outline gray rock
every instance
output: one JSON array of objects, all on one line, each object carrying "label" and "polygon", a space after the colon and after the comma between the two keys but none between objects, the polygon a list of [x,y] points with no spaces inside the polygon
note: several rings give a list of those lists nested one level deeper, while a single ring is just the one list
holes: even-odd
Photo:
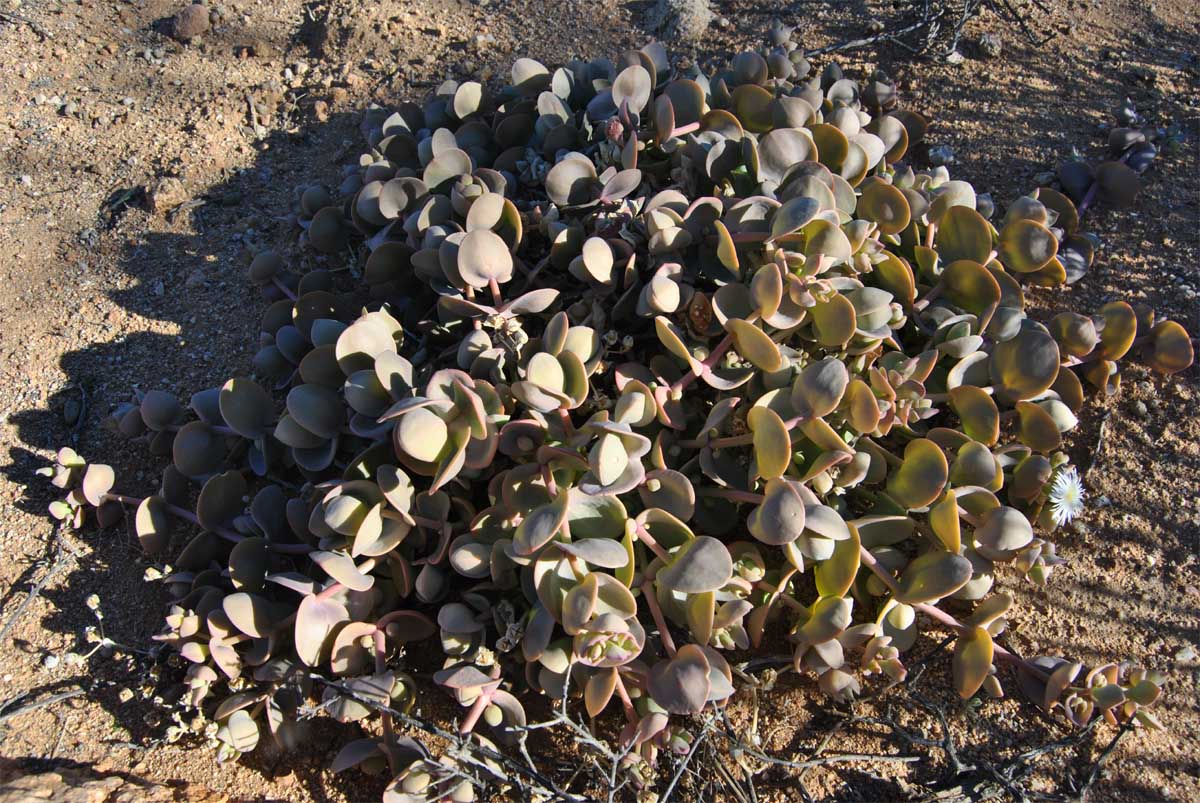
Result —
[{"label": "gray rock", "polygon": [[979,52],[982,57],[992,59],[997,58],[1001,55],[1002,49],[1002,40],[998,34],[991,32],[986,32],[980,35],[978,42],[978,48]]},{"label": "gray rock", "polygon": [[151,211],[157,214],[163,214],[179,206],[188,200],[188,194],[181,180],[174,177],[163,177],[153,187],[148,189],[147,196],[149,200]]},{"label": "gray rock", "polygon": [[199,4],[191,4],[178,11],[172,21],[172,34],[178,41],[187,42],[208,32],[210,28],[210,12],[208,8]]},{"label": "gray rock", "polygon": [[707,0],[659,0],[647,14],[646,23],[648,28],[659,33],[665,40],[695,41],[703,37],[710,25],[714,24],[715,16]]},{"label": "gray rock", "polygon": [[935,167],[953,164],[955,161],[955,154],[952,148],[947,145],[939,145],[929,149],[929,160],[931,165]]}]

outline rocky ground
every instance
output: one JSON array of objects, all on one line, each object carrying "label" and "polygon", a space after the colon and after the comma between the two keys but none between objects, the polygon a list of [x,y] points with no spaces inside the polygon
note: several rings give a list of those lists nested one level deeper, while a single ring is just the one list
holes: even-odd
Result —
[{"label": "rocky ground", "polygon": [[[105,433],[99,420],[134,387],[169,389],[185,397],[247,364],[263,303],[243,277],[249,253],[294,236],[285,224],[296,184],[335,179],[358,144],[358,110],[423,94],[443,79],[504,68],[518,55],[556,64],[577,55],[616,54],[653,36],[654,3],[603,0],[215,0],[176,23],[178,0],[0,0],[0,440],[0,744],[0,800],[197,800],[204,788],[236,800],[377,800],[379,785],[370,779],[334,778],[325,768],[341,737],[331,729],[301,756],[260,750],[238,764],[219,766],[199,737],[172,741],[171,720],[155,700],[169,671],[148,654],[163,611],[159,589],[142,581],[147,566],[128,531],[58,532],[44,513],[49,496],[32,474],[63,443],[116,467],[125,484],[146,487],[158,473],[149,458]],[[855,76],[882,65],[898,79],[904,104],[931,116],[930,144],[954,171],[1005,204],[1035,186],[1035,177],[1077,150],[1098,155],[1111,108],[1129,96],[1151,124],[1177,131],[1177,143],[1154,167],[1135,211],[1094,213],[1089,222],[1105,244],[1088,278],[1065,292],[1039,294],[1037,308],[1093,309],[1109,298],[1144,302],[1200,331],[1200,159],[1200,12],[1192,0],[1012,1],[1033,33],[1054,37],[1035,46],[1016,23],[988,9],[967,27],[958,59],[915,59],[902,47],[883,43],[841,57]],[[1066,651],[1091,664],[1130,656],[1172,674],[1160,711],[1166,732],[1124,736],[1090,790],[1093,799],[1200,799],[1200,655],[1200,374],[1195,367],[1169,381],[1131,367],[1117,397],[1094,403],[1070,443],[1074,460],[1086,469],[1089,510],[1058,542],[1068,561],[1044,591],[1026,591],[1008,640],[1022,653]],[[948,730],[927,710],[898,703],[886,714],[937,742],[951,735],[962,762],[982,768],[957,779],[945,749],[911,746],[863,723],[837,732],[838,752],[919,750],[929,758],[918,763],[816,768],[803,781],[814,798],[920,799],[972,783],[1029,749],[1069,736],[1014,698],[966,711],[929,682],[926,694],[946,711]],[[672,44],[676,54],[707,64],[758,42],[774,15],[800,27],[806,48],[820,47],[898,25],[894,4],[722,0],[699,39]],[[835,722],[810,685],[789,681],[758,698],[763,745],[784,759],[806,757]],[[1102,727],[1040,759],[1027,789],[1075,795],[1114,732]],[[795,797],[793,776],[771,769],[762,775],[763,799]],[[730,716],[748,729],[752,703],[740,698]],[[945,658],[930,660],[929,675],[949,672]]]}]

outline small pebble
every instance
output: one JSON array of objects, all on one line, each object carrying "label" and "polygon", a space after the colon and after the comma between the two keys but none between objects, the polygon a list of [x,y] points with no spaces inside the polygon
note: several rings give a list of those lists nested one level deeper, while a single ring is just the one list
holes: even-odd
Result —
[{"label": "small pebble", "polygon": [[147,195],[152,211],[159,214],[163,214],[172,209],[179,206],[188,200],[188,194],[181,180],[175,177],[164,177],[151,187],[147,187]]},{"label": "small pebble", "polygon": [[939,145],[929,149],[929,161],[932,166],[937,167],[952,164],[956,161],[954,151],[949,145]]},{"label": "small pebble", "polygon": [[43,667],[51,670],[56,668],[59,666],[60,660],[56,654],[51,653],[45,656],[42,661]]},{"label": "small pebble", "polygon": [[982,56],[990,59],[1000,57],[1002,50],[1002,41],[999,35],[992,32],[986,32],[980,35],[978,42],[979,51]]}]

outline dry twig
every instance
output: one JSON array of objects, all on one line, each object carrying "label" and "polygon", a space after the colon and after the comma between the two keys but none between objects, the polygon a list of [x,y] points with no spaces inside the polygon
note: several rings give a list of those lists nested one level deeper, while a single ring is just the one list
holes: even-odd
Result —
[{"label": "dry twig", "polygon": [[48,40],[53,38],[49,32],[36,21],[27,17],[8,11],[4,11],[0,10],[0,20],[15,25],[26,25],[45,40]]},{"label": "dry twig", "polygon": [[23,705],[11,710],[10,707],[27,695],[23,694],[0,705],[0,724],[10,719],[44,708],[62,701],[86,694],[85,689],[77,688],[72,690],[60,693]]},{"label": "dry twig", "polygon": [[49,566],[42,576],[31,588],[29,593],[5,623],[0,632],[0,642],[2,642],[16,623],[25,612],[34,600],[38,598],[46,586],[58,571],[64,552],[63,544],[61,536],[61,527],[55,527],[55,550]]}]

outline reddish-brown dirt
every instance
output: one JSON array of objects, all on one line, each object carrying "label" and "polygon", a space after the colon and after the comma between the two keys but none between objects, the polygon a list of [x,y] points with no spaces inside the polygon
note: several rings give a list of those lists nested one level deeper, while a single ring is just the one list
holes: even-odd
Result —
[{"label": "reddish-brown dirt", "polygon": [[[166,36],[177,1],[5,0],[0,5],[0,403],[4,469],[0,482],[0,623],[14,621],[0,644],[0,746],[10,775],[54,770],[83,784],[110,775],[167,785],[196,784],[238,800],[337,801],[378,799],[380,782],[326,770],[345,730],[321,727],[307,750],[287,755],[265,746],[236,764],[219,765],[200,739],[167,742],[168,717],[155,699],[173,668],[145,654],[161,621],[165,596],[142,578],[147,567],[129,531],[57,532],[44,512],[51,496],[32,474],[61,444],[116,467],[124,486],[148,488],[158,474],[152,459],[105,432],[99,421],[134,388],[165,388],[187,397],[248,365],[263,302],[243,278],[249,253],[294,236],[285,223],[296,185],[316,179],[335,184],[340,165],[358,148],[358,109],[422,95],[443,78],[505,68],[520,54],[553,64],[578,55],[610,54],[645,43],[647,2],[560,0],[210,0],[214,30],[186,46]],[[1148,303],[1194,332],[1200,330],[1200,10],[1192,0],[1051,0],[1048,5],[1013,2],[1035,30],[1056,36],[1035,47],[1012,22],[987,11],[967,26],[962,64],[915,59],[895,46],[846,53],[841,63],[859,78],[881,65],[899,80],[904,104],[931,116],[930,145],[950,145],[957,157],[950,170],[1006,205],[1076,149],[1091,157],[1102,152],[1110,108],[1130,96],[1151,125],[1177,128],[1183,139],[1157,162],[1133,211],[1096,210],[1088,224],[1105,243],[1088,278],[1068,290],[1034,293],[1036,309],[1091,311],[1110,298]],[[1057,541],[1066,562],[1042,591],[1002,577],[1020,598],[1007,640],[1019,653],[1065,653],[1090,664],[1129,658],[1171,673],[1166,695],[1156,708],[1166,731],[1125,735],[1091,789],[1091,799],[1200,800],[1200,415],[1200,374],[1195,367],[1169,380],[1131,366],[1116,397],[1091,402],[1069,450],[1086,472],[1089,508]],[[862,722],[837,731],[828,750],[921,754],[919,762],[854,764],[811,769],[802,782],[813,798],[958,800],[949,793],[1010,795],[985,769],[1071,734],[1015,696],[968,710],[944,690],[948,656],[931,656],[919,691],[945,714],[961,762],[983,768],[958,780],[943,749],[912,744]],[[700,42],[679,52],[707,63],[758,43],[774,15],[798,27],[807,48],[861,35],[873,17],[888,23],[891,4],[714,2],[721,19]],[[791,676],[757,697],[758,727],[765,748],[791,761],[808,757],[838,720],[811,682]],[[1073,795],[1115,730],[1101,726],[1071,746],[1039,758],[1029,791]],[[907,698],[886,698],[859,713],[890,718],[936,742],[946,735],[936,716]],[[773,767],[757,778],[760,799],[800,799],[796,775]],[[970,45],[985,30],[1001,34],[1001,57],[980,59]],[[98,595],[104,635],[121,646],[96,650],[87,630],[100,624],[85,599]],[[748,731],[755,702],[743,693],[730,708],[735,727]],[[543,745],[550,761],[577,761],[566,738]],[[85,693],[10,718],[23,704],[76,690]],[[420,707],[437,718],[453,714],[431,691]],[[929,637],[914,649],[920,655],[938,643]]]}]

